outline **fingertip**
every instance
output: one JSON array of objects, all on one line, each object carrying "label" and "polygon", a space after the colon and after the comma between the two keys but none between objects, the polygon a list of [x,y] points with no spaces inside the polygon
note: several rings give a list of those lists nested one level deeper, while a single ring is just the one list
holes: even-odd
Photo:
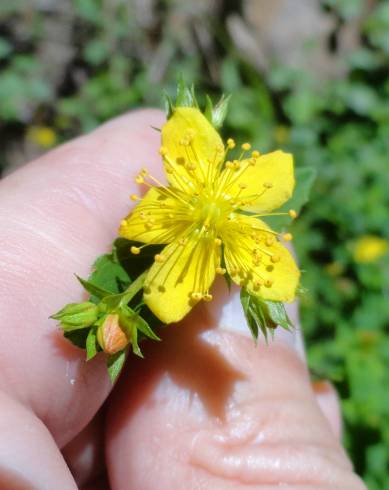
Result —
[{"label": "fingertip", "polygon": [[322,380],[312,383],[312,385],[316,400],[324,416],[328,422],[332,431],[338,439],[341,439],[342,433],[342,421],[339,398],[335,388],[329,381]]}]

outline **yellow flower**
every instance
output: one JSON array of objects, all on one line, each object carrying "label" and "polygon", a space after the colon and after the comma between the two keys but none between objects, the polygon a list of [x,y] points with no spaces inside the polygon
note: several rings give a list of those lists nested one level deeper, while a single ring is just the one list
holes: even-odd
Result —
[{"label": "yellow flower", "polygon": [[295,184],[292,155],[278,151],[262,156],[256,151],[246,154],[251,145],[242,145],[240,159],[230,161],[226,158],[229,150],[235,146],[231,138],[225,148],[218,133],[198,109],[186,107],[178,107],[162,129],[162,145],[160,152],[163,158],[168,184],[164,185],[143,169],[135,181],[151,187],[138,205],[121,224],[120,236],[146,244],[133,249],[133,253],[141,253],[141,249],[148,244],[167,244],[161,253],[156,256],[145,281],[144,300],[157,317],[167,324],[182,319],[199,300],[211,301],[210,288],[217,274],[223,274],[227,270],[233,281],[255,295],[267,300],[282,301],[293,301],[299,278],[299,271],[290,253],[278,240],[278,234],[274,232],[259,218],[267,215],[290,198]]},{"label": "yellow flower", "polygon": [[34,126],[28,129],[27,138],[35,144],[44,148],[49,148],[53,146],[57,141],[57,137],[56,133],[52,128],[44,126]]},{"label": "yellow flower", "polygon": [[371,235],[364,235],[358,239],[355,243],[353,248],[353,252],[354,260],[359,263],[368,263],[376,261],[388,251],[388,241],[384,239],[377,236]]}]

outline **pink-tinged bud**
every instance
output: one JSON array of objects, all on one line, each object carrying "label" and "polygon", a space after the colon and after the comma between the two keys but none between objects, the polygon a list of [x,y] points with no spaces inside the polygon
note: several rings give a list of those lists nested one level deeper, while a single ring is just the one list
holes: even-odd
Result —
[{"label": "pink-tinged bud", "polygon": [[110,354],[114,354],[124,349],[128,344],[129,340],[125,333],[121,328],[119,322],[119,314],[109,314],[99,328],[97,334],[97,339],[99,344],[105,353]]}]

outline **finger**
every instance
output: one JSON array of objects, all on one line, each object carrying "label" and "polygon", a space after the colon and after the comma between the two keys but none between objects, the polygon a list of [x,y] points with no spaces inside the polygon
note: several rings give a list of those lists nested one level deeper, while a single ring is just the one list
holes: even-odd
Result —
[{"label": "finger", "polygon": [[27,409],[4,394],[0,394],[0,488],[4,490],[32,490],[36,489],[45,490],[76,490],[77,487],[50,433],[41,421]]},{"label": "finger", "polygon": [[78,488],[84,486],[97,479],[105,471],[104,450],[104,441],[105,419],[104,406],[86,427],[71,441],[63,448],[62,453],[67,464],[77,484]]},{"label": "finger", "polygon": [[0,388],[32,409],[50,429],[59,445],[63,446],[77,434],[90,420],[108,394],[110,387],[102,356],[85,364],[83,352],[69,344],[57,330],[48,316],[68,302],[79,302],[83,296],[81,288],[74,277],[74,273],[87,277],[95,257],[106,252],[115,236],[120,219],[128,212],[129,204],[128,195],[136,190],[133,177],[143,165],[159,162],[155,149],[159,138],[158,133],[150,126],[161,126],[162,120],[161,112],[149,110],[132,113],[113,121],[94,132],[61,147],[5,178],[0,184],[0,275],[0,295],[2,299],[0,310],[0,356],[2,368]]},{"label": "finger", "polygon": [[323,414],[329,423],[332,430],[336,437],[340,439],[342,434],[342,420],[340,410],[339,398],[335,389],[332,384],[326,381],[318,381],[313,384],[313,388],[316,400]]},{"label": "finger", "polygon": [[354,474],[349,461],[316,402],[304,360],[298,333],[281,332],[268,346],[262,340],[257,345],[243,332],[247,331],[236,289],[227,298],[220,288],[214,292],[215,301],[208,310],[199,306],[182,325],[168,327],[160,345],[147,347],[145,351],[146,360],[135,360],[130,363],[113,398],[108,417],[107,444],[107,462],[113,490],[132,488],[139,490],[152,490],[158,480],[158,489],[183,488],[242,489],[256,487],[271,489],[284,485],[293,488],[332,490],[361,490],[365,487]]}]

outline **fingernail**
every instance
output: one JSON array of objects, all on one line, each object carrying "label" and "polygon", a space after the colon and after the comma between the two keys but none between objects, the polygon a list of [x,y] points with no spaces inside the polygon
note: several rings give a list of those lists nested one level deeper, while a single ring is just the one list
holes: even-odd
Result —
[{"label": "fingernail", "polygon": [[[237,333],[251,337],[251,333],[248,326],[243,310],[240,299],[240,289],[235,286],[231,286],[231,290],[228,292],[226,285],[219,282],[215,285],[213,292],[214,300],[207,307],[213,325],[220,329]],[[268,344],[279,343],[287,346],[296,351],[300,358],[305,362],[306,360],[305,352],[298,312],[298,304],[296,302],[289,304],[285,304],[285,308],[294,328],[288,331],[281,327],[276,328],[272,339],[269,335]],[[262,343],[266,342],[261,332],[257,342]]]}]

